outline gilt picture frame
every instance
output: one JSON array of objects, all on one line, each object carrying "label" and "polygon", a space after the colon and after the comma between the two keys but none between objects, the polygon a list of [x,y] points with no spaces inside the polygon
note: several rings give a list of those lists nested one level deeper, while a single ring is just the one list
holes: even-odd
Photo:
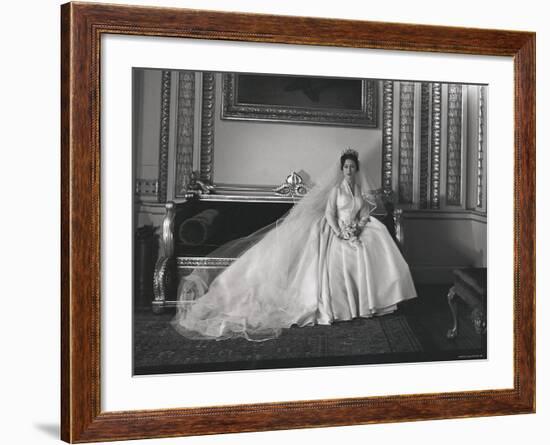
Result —
[{"label": "gilt picture frame", "polygon": [[222,119],[283,122],[292,122],[314,124],[356,126],[373,128],[377,126],[377,97],[375,84],[372,80],[330,79],[315,77],[305,77],[226,73],[223,77],[223,92]]},{"label": "gilt picture frame", "polygon": [[[526,32],[474,29],[231,13],[164,8],[68,3],[61,8],[62,41],[61,54],[61,150],[62,154],[61,217],[61,438],[70,443],[328,426],[529,413],[535,410],[535,34]],[[109,340],[101,330],[102,307],[101,302],[102,276],[101,228],[102,189],[100,135],[102,37],[106,35],[140,36],[338,47],[511,57],[514,64],[514,192],[513,306],[513,388],[388,395],[369,397],[356,396],[315,400],[215,405],[200,407],[187,406],[120,411],[102,410],[103,389],[101,371],[102,351]],[[212,421],[223,416],[224,422]]]}]

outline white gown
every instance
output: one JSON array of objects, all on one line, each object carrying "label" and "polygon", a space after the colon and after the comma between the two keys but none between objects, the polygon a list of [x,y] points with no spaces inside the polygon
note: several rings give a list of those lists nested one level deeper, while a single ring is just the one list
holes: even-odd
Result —
[{"label": "white gown", "polygon": [[333,214],[340,226],[368,217],[368,204],[356,186],[353,194],[347,181],[343,181],[330,192],[324,215],[316,219],[312,225],[304,231],[304,242],[299,245],[284,237],[285,233],[291,234],[304,227],[287,227],[283,230],[275,228],[216,277],[209,285],[200,279],[194,281],[200,292],[195,300],[189,301],[180,288],[178,312],[172,323],[176,330],[186,337],[201,339],[222,339],[234,337],[244,337],[250,340],[260,341],[278,337],[284,328],[317,324],[331,324],[333,321],[387,314],[395,310],[397,303],[417,296],[408,266],[384,224],[373,217],[369,219],[355,242],[339,238],[326,220]]}]

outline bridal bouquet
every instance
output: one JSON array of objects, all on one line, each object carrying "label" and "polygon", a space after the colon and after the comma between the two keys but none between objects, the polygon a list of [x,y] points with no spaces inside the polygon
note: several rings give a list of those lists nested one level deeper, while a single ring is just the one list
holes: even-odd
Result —
[{"label": "bridal bouquet", "polygon": [[346,240],[353,244],[357,244],[361,243],[359,236],[361,232],[362,228],[357,222],[352,222],[344,225],[341,229],[341,237]]}]

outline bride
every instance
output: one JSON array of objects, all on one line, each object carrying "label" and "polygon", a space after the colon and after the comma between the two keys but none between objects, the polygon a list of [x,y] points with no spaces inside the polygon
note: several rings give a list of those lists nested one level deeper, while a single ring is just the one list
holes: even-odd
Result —
[{"label": "bride", "polygon": [[188,338],[197,339],[223,339],[241,336],[252,341],[262,341],[278,337],[284,328],[320,324],[328,325],[335,321],[383,315],[393,312],[400,302],[417,296],[408,266],[384,224],[369,215],[375,209],[368,197],[369,187],[366,177],[360,169],[358,153],[348,148],[341,156],[338,165],[279,221],[252,235],[229,243],[215,251],[216,257],[240,252],[240,256],[214,279],[211,271],[197,270],[183,279],[179,286],[177,314],[171,323],[179,333]]}]

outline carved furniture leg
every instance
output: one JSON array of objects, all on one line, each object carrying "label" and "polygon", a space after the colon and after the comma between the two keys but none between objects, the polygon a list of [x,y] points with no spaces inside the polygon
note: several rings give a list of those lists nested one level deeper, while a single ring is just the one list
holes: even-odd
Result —
[{"label": "carved furniture leg", "polygon": [[167,284],[167,280],[169,273],[169,258],[161,257],[157,262],[155,267],[153,288],[154,292],[154,297],[152,307],[152,309],[155,314],[160,314],[163,312],[166,299]]},{"label": "carved furniture leg", "polygon": [[454,286],[450,288],[447,297],[448,303],[451,311],[453,324],[451,329],[448,330],[447,335],[447,339],[453,339],[457,337],[458,333],[457,310],[457,303],[455,299],[456,293]]},{"label": "carved furniture leg", "polygon": [[473,323],[474,327],[476,333],[480,335],[485,335],[487,326],[486,317],[485,311],[484,310],[480,303],[479,305],[474,308],[471,314],[471,319]]}]

